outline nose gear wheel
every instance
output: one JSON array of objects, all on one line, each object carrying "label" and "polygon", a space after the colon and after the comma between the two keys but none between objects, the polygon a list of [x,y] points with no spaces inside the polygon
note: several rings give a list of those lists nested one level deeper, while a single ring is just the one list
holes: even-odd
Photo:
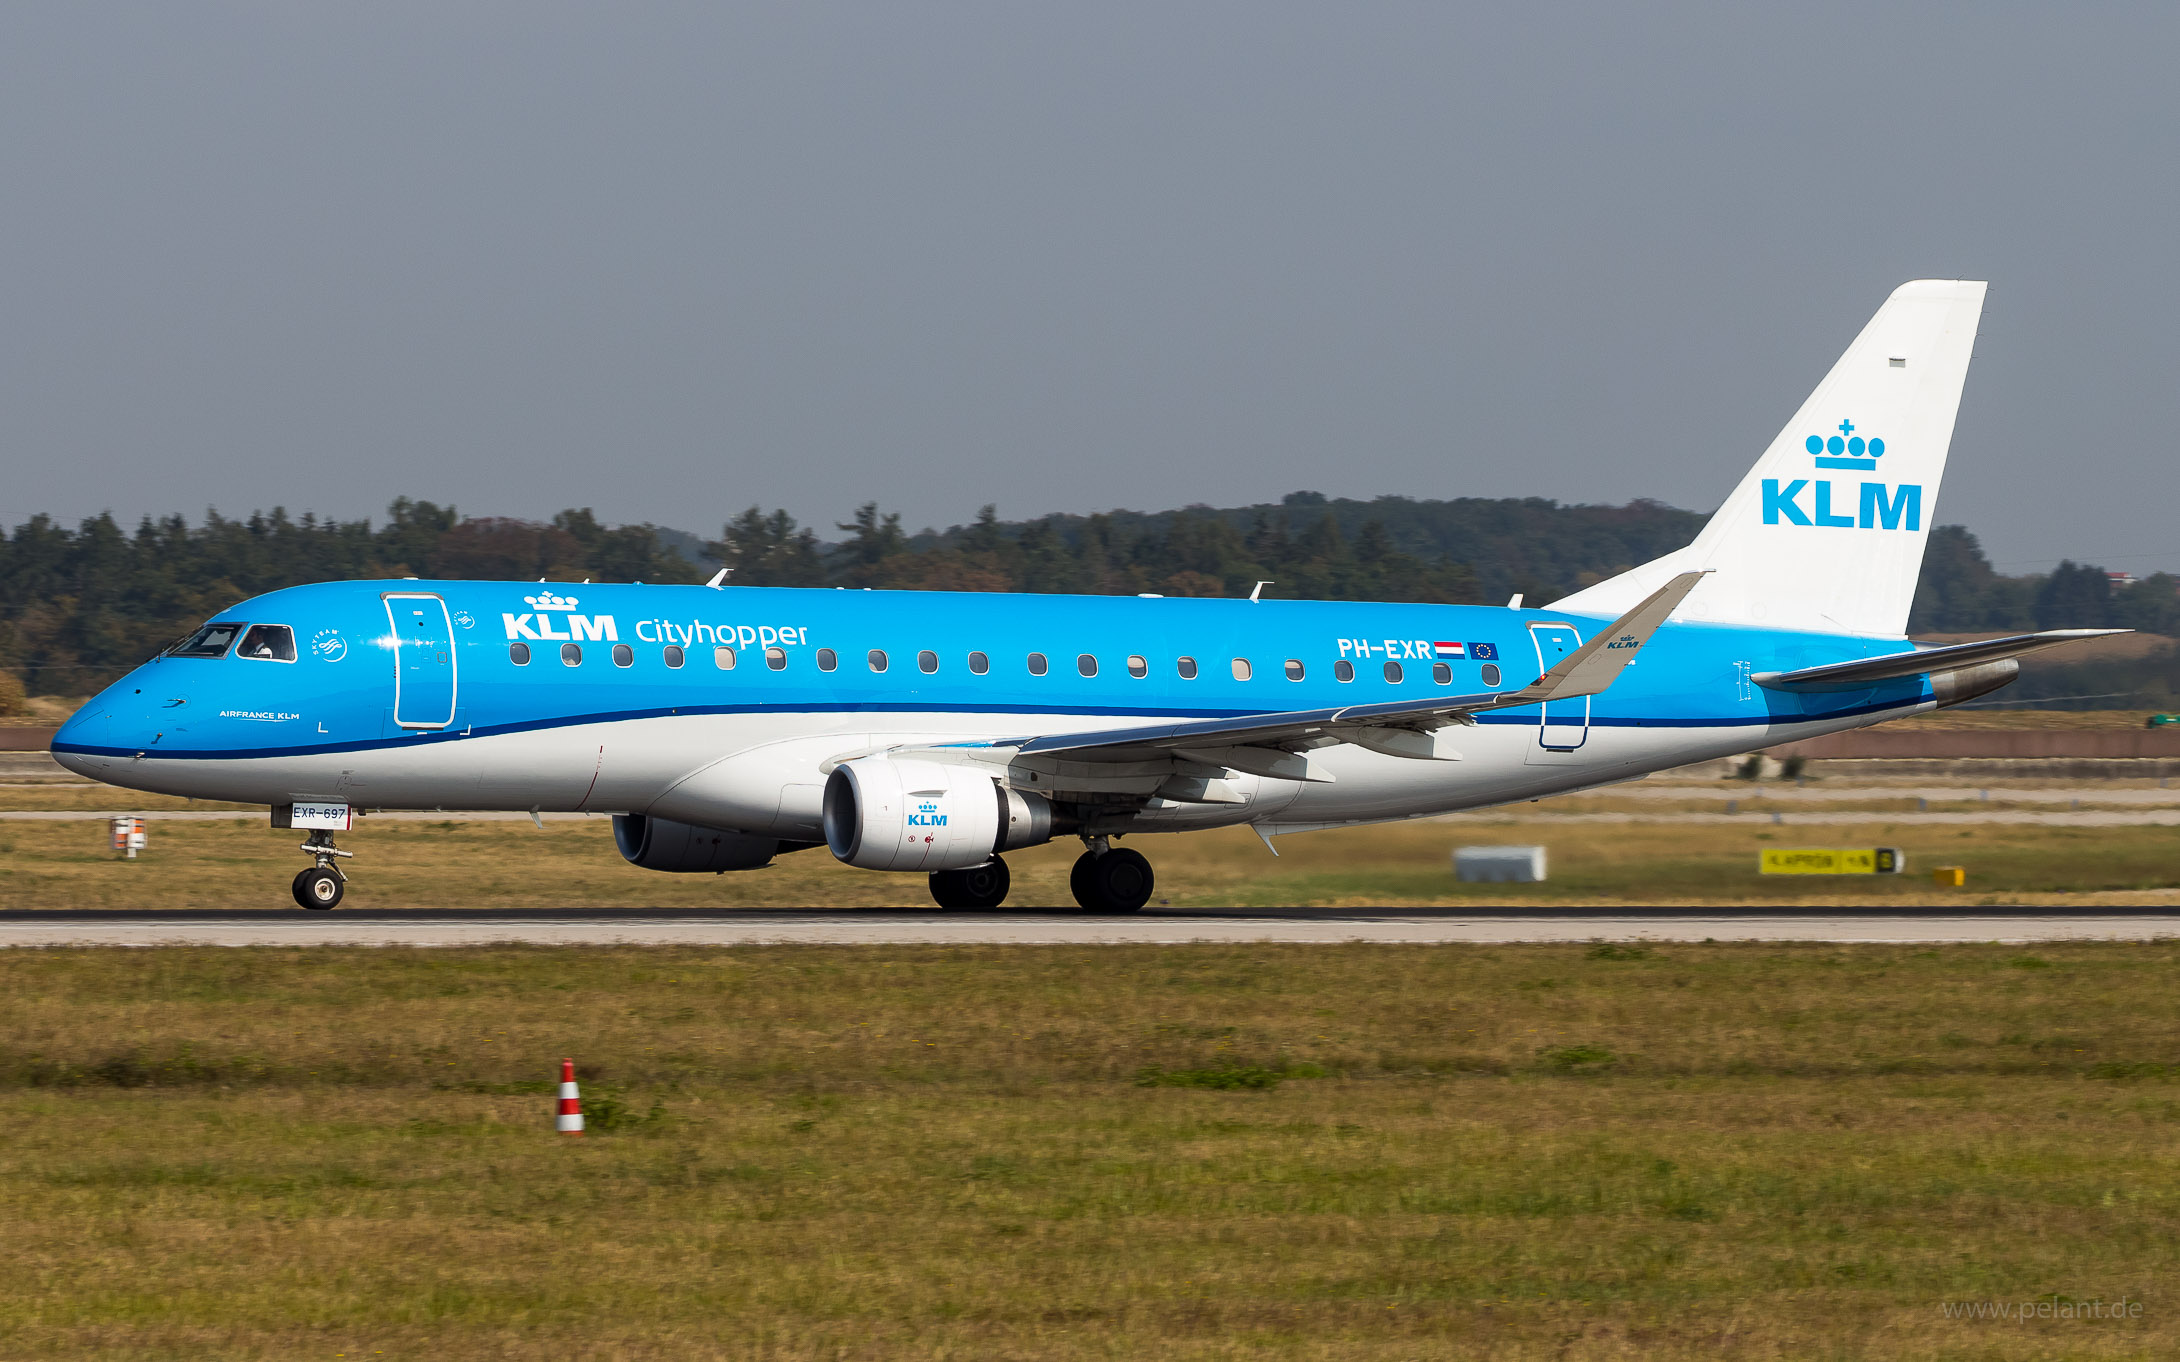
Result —
[{"label": "nose gear wheel", "polygon": [[315,865],[299,873],[292,883],[291,890],[297,906],[312,910],[330,910],[337,906],[344,895],[346,878],[335,858],[351,858],[353,853],[338,849],[334,844],[331,832],[323,829],[312,832],[307,840],[298,845],[300,850],[314,858]]},{"label": "nose gear wheel", "polygon": [[316,910],[329,910],[337,906],[343,896],[344,884],[337,870],[312,867],[299,872],[293,881],[292,890],[295,901],[302,908]]}]

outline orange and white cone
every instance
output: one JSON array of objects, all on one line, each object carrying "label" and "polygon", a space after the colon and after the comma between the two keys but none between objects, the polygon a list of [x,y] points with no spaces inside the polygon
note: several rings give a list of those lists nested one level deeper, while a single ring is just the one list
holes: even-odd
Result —
[{"label": "orange and white cone", "polygon": [[584,1123],[578,1086],[575,1080],[573,1058],[564,1058],[559,1089],[558,1113],[556,1127],[559,1133],[575,1136],[584,1135]]}]

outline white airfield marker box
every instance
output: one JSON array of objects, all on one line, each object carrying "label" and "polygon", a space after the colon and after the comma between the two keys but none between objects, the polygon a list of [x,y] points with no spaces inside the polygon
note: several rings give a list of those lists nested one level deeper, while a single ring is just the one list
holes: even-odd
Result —
[{"label": "white airfield marker box", "polygon": [[1544,882],[1547,877],[1547,852],[1544,846],[1473,846],[1455,848],[1453,855],[1453,866],[1457,881],[1476,883],[1521,883]]}]

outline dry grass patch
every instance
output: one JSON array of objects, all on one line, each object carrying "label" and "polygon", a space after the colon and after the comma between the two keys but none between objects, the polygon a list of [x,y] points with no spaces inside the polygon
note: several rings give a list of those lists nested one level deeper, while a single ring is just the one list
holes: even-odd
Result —
[{"label": "dry grass patch", "polygon": [[[1158,868],[1156,900],[1174,906],[1640,904],[1943,904],[2087,902],[2100,893],[2138,902],[2180,899],[2180,827],[2009,825],[1963,827],[1870,823],[1819,826],[1539,823],[1511,816],[1364,827],[1281,838],[1277,859],[1243,829],[1130,839]],[[768,869],[720,876],[660,874],[626,865],[614,848],[607,819],[549,822],[543,832],[525,822],[418,821],[368,818],[340,842],[357,853],[344,910],[567,907],[931,907],[922,876],[876,874],[841,866],[821,849],[784,856]],[[132,863],[109,851],[100,822],[0,822],[0,908],[289,908],[288,881],[306,863],[294,848],[301,835],[269,830],[260,815],[229,820],[152,822],[148,852]],[[1911,873],[1896,877],[1761,877],[1754,872],[1762,846],[1860,846],[1904,847]],[[1550,849],[1551,881],[1540,885],[1460,885],[1451,878],[1450,851],[1457,843],[1542,843]],[[1015,885],[1009,906],[1071,908],[1067,871],[1080,847],[1070,841],[1009,855]],[[1936,889],[1926,878],[1927,866],[1965,864],[1968,891]]]}]

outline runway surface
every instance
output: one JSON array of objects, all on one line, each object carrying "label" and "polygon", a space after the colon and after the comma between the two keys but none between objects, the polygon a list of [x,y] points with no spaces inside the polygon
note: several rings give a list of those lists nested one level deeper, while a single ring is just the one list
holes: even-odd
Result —
[{"label": "runway surface", "polygon": [[606,912],[587,910],[418,910],[389,914],[309,913],[298,910],[152,913],[14,911],[0,914],[0,946],[123,945],[299,945],[452,946],[510,943],[541,945],[982,944],[1155,944],[1264,942],[1493,943],[1616,941],[1690,942],[1715,941],[1926,943],[2133,940],[2180,937],[2180,915],[2167,910],[2056,916],[2038,910],[1925,913],[1824,909],[1755,912],[1678,910],[1634,911],[1289,910],[1153,911],[1128,917],[1068,913],[907,913],[865,910],[720,912],[667,910]]}]

